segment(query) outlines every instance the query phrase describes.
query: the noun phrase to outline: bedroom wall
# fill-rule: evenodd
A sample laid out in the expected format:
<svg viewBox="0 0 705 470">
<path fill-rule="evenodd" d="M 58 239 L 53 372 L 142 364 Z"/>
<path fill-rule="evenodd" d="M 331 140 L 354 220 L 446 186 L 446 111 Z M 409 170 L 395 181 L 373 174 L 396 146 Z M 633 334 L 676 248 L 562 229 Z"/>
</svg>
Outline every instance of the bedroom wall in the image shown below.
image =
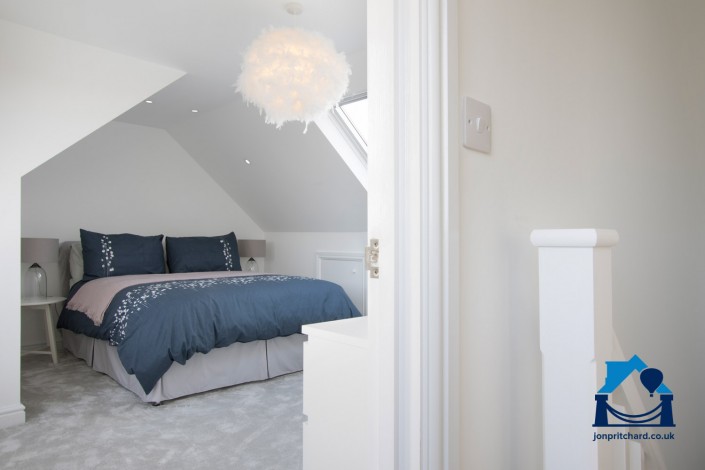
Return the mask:
<svg viewBox="0 0 705 470">
<path fill-rule="evenodd" d="M 461 468 L 542 469 L 541 386 L 541 357 L 539 348 L 537 252 L 528 239 L 532 229 L 592 227 L 617 229 L 622 239 L 613 252 L 615 328 L 626 355 L 636 353 L 665 374 L 665 382 L 675 391 L 676 440 L 660 445 L 668 468 L 703 468 L 705 449 L 700 445 L 705 431 L 702 362 L 704 256 L 701 239 L 705 233 L 702 207 L 705 146 L 702 135 L 705 55 L 703 51 L 705 4 L 692 0 L 669 2 L 622 1 L 564 2 L 489 0 L 460 0 L 460 93 L 492 105 L 493 150 L 490 156 L 462 148 L 460 157 L 461 205 Z"/>
<path fill-rule="evenodd" d="M 29 173 L 22 178 L 22 236 L 50 236 L 66 240 L 79 240 L 79 227 L 106 233 L 131 232 L 145 235 L 160 234 L 178 236 L 201 235 L 217 235 L 233 231 L 241 238 L 261 238 L 263 233 L 247 214 L 235 203 L 167 132 L 160 129 L 113 121 Z"/>
<path fill-rule="evenodd" d="M 234 231 L 239 238 L 263 238 L 263 233 L 251 219 L 164 130 L 113 121 L 29 173 L 22 178 L 22 236 L 58 238 L 63 241 L 79 239 L 79 228 L 106 233 L 135 233 L 144 235 L 161 234 L 175 236 L 218 235 Z M 45 341 L 41 316 L 27 312 L 23 315 L 22 346 L 31 346 Z"/>
<path fill-rule="evenodd" d="M 24 411 L 20 401 L 20 280 L 17 268 L 20 264 L 20 210 L 21 176 L 33 168 L 180 76 L 181 72 L 94 48 L 0 20 L 0 103 L 0 127 L 4 130 L 0 143 L 0 212 L 3 216 L 3 229 L 0 233 L 0 314 L 3 325 L 0 334 L 0 428 L 24 422 Z"/>
<path fill-rule="evenodd" d="M 267 232 L 265 236 L 267 241 L 267 270 L 277 273 L 316 277 L 316 254 L 320 252 L 355 253 L 364 253 L 364 249 L 367 243 L 366 238 L 367 232 Z"/>
</svg>

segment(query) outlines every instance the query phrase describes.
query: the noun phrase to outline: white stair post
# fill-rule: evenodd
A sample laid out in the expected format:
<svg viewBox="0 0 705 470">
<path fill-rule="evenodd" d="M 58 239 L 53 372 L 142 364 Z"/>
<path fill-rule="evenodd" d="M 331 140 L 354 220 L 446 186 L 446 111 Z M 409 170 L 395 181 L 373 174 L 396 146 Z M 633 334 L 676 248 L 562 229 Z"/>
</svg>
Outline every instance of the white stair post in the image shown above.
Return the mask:
<svg viewBox="0 0 705 470">
<path fill-rule="evenodd" d="M 615 230 L 573 229 L 569 230 L 534 230 L 531 235 L 531 242 L 539 248 L 540 343 L 543 368 L 543 410 L 544 470 L 608 470 L 613 468 L 613 459 L 607 443 L 593 442 L 595 406 L 594 396 L 606 376 L 605 361 L 610 359 L 612 347 L 612 302 L 611 247 L 617 243 L 619 238 Z"/>
</svg>

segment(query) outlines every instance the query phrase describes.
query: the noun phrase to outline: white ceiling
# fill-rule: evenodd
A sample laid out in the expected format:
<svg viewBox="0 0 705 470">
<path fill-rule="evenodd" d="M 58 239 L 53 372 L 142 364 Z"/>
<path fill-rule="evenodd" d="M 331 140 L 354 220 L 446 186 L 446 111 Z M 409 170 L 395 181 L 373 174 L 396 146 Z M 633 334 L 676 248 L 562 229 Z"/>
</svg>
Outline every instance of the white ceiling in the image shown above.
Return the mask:
<svg viewBox="0 0 705 470">
<path fill-rule="evenodd" d="M 293 26 L 316 30 L 331 38 L 339 50 L 349 54 L 366 49 L 366 2 L 358 0 L 305 0 L 303 14 L 296 16 L 289 15 L 284 8 L 285 0 L 0 0 L 0 15 L 3 19 L 109 50 L 188 72 L 190 76 L 172 90 L 165 91 L 163 117 L 170 121 L 174 119 L 172 108 L 190 109 L 195 108 L 209 109 L 221 101 L 235 98 L 232 86 L 239 75 L 241 56 L 247 45 L 266 27 Z M 136 123 L 141 120 L 153 121 L 163 108 L 154 107 L 143 111 L 140 106 L 124 119 Z"/>
<path fill-rule="evenodd" d="M 366 231 L 366 191 L 315 125 L 310 125 L 307 133 L 303 134 L 304 125 L 300 123 L 286 125 L 278 130 L 273 126 L 265 124 L 256 109 L 237 100 L 207 113 L 200 113 L 190 121 L 184 121 L 169 128 L 169 134 L 193 157 L 264 231 L 297 232 L 340 231 L 345 232 Z"/>
<path fill-rule="evenodd" d="M 81 42 L 185 71 L 188 75 L 151 97 L 154 104 L 140 103 L 117 119 L 122 121 L 166 129 L 191 155 L 265 231 L 366 231 L 366 194 L 350 171 L 343 165 L 333 149 L 314 126 L 304 135 L 301 123 L 288 123 L 279 131 L 274 131 L 255 110 L 244 105 L 232 86 L 239 75 L 241 55 L 249 43 L 266 27 L 293 26 L 319 31 L 333 40 L 337 49 L 350 55 L 366 49 L 366 2 L 357 0 L 302 0 L 304 11 L 299 17 L 290 15 L 284 10 L 285 0 L 0 0 L 0 18 Z M 235 176 L 244 154 L 258 162 L 265 158 L 270 172 L 258 171 L 244 182 L 241 176 Z M 266 205 L 272 191 L 284 198 L 276 209 Z M 288 178 L 278 178 L 275 169 L 290 171 Z"/>
</svg>

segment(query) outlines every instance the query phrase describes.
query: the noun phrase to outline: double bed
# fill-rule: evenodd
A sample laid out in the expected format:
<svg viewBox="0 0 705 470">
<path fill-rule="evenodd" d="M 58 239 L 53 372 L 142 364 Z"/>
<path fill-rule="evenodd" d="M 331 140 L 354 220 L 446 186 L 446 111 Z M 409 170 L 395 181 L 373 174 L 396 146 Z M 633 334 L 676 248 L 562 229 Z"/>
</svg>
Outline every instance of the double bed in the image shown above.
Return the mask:
<svg viewBox="0 0 705 470">
<path fill-rule="evenodd" d="M 166 240 L 167 263 L 158 256 L 162 249 L 161 237 L 124 238 L 128 234 L 105 235 L 81 230 L 81 242 L 64 242 L 60 249 L 60 263 L 65 274 L 68 299 L 58 321 L 65 348 L 97 371 L 106 374 L 146 402 L 157 403 L 191 394 L 251 381 L 263 380 L 303 369 L 303 336 L 301 325 L 352 317 L 361 315 L 340 286 L 326 281 L 294 276 L 240 272 L 235 234 L 221 237 L 196 237 Z M 126 253 L 137 254 L 133 259 L 125 258 Z"/>
</svg>

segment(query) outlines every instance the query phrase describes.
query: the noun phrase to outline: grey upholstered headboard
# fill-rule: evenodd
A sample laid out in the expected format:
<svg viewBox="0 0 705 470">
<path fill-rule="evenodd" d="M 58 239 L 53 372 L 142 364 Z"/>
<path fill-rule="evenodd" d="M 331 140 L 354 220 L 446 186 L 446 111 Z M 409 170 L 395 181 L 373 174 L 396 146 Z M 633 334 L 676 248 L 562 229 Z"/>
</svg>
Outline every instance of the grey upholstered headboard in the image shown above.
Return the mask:
<svg viewBox="0 0 705 470">
<path fill-rule="evenodd" d="M 70 288 L 70 270 L 69 261 L 72 243 L 77 243 L 74 241 L 65 241 L 60 243 L 59 250 L 59 260 L 60 282 L 61 296 L 67 296 Z"/>
</svg>

